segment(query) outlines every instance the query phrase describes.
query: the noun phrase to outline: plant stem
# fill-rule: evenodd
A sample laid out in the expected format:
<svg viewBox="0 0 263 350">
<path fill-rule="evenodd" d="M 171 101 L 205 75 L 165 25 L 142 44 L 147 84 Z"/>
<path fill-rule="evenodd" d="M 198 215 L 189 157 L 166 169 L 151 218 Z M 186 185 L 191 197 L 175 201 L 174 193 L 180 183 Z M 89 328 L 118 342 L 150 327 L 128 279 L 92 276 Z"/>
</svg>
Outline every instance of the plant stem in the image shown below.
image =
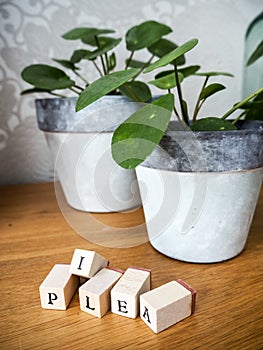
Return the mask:
<svg viewBox="0 0 263 350">
<path fill-rule="evenodd" d="M 243 111 L 236 119 L 231 122 L 233 124 L 234 124 L 243 117 L 246 113 L 246 111 Z"/>
<path fill-rule="evenodd" d="M 72 87 L 68 88 L 75 93 L 79 95 L 81 94 Z"/>
<path fill-rule="evenodd" d="M 193 122 L 196 121 L 197 116 L 203 104 L 202 102 L 200 105 L 200 97 L 202 92 L 206 86 L 207 82 L 208 82 L 209 76 L 206 76 L 205 80 L 202 86 L 198 99 L 196 103 L 196 106 L 195 106 L 192 120 Z"/>
<path fill-rule="evenodd" d="M 131 53 L 127 61 L 125 66 L 125 70 L 128 68 L 134 54 L 134 51 L 131 51 Z"/>
<path fill-rule="evenodd" d="M 105 65 L 103 58 L 103 57 L 104 56 L 100 55 L 101 62 L 104 74 L 105 75 L 107 75 L 107 73 Z M 100 49 L 100 46 L 99 41 L 97 36 L 95 34 L 95 38 L 97 45 L 98 49 Z"/>
<path fill-rule="evenodd" d="M 74 69 L 74 73 L 87 85 L 89 85 L 88 81 L 83 77 L 76 71 Z"/>
<path fill-rule="evenodd" d="M 85 90 L 80 86 L 75 84 L 74 87 L 82 91 Z"/>
<path fill-rule="evenodd" d="M 186 124 L 189 125 L 189 122 L 187 114 L 185 112 L 184 104 L 183 99 L 181 87 L 178 74 L 177 65 L 175 61 L 175 60 L 173 61 L 175 77 L 177 92 L 178 92 L 178 96 L 181 109 L 183 119 Z"/>
<path fill-rule="evenodd" d="M 109 65 L 108 56 L 106 52 L 104 55 L 106 64 L 107 74 L 109 73 Z"/>
<path fill-rule="evenodd" d="M 103 75 L 100 69 L 96 63 L 95 60 L 92 60 L 92 62 L 95 67 L 99 73 L 102 78 Z"/>
<path fill-rule="evenodd" d="M 133 82 L 141 73 L 151 62 L 155 55 L 153 54 L 150 58 L 145 64 L 146 65 L 143 65 L 139 71 L 132 79 Z"/>
<path fill-rule="evenodd" d="M 225 119 L 235 111 L 241 107 L 250 100 L 258 95 L 262 92 L 263 92 L 263 87 L 261 88 L 260 88 L 250 95 L 248 96 L 244 99 L 238 103 L 224 114 L 224 115 L 220 118 L 224 120 Z"/>
<path fill-rule="evenodd" d="M 63 98 L 66 98 L 68 96 L 63 95 L 53 92 L 50 91 L 49 94 L 51 94 L 51 95 Z"/>
</svg>

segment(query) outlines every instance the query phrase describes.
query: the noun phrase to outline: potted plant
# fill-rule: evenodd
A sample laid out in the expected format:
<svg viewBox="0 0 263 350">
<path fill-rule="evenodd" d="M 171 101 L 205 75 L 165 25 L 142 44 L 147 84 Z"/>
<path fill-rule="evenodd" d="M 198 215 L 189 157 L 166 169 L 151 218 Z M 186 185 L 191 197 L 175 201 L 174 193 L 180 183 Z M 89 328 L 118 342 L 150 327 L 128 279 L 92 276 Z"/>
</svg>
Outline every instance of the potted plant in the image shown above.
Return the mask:
<svg viewBox="0 0 263 350">
<path fill-rule="evenodd" d="M 259 89 L 231 108 L 222 117 L 208 117 L 197 120 L 198 113 L 207 98 L 225 88 L 222 84 L 214 83 L 208 84 L 209 80 L 219 75 L 232 76 L 228 73 L 212 72 L 200 72 L 200 66 L 187 66 L 179 69 L 177 61 L 198 44 L 198 39 L 192 39 L 164 55 L 156 61 L 148 65 L 143 72 L 148 73 L 156 69 L 172 64 L 173 68 L 158 73 L 150 83 L 169 92 L 135 112 L 115 130 L 112 140 L 112 155 L 116 162 L 125 169 L 135 168 L 139 182 L 149 239 L 154 248 L 167 256 L 189 262 L 209 263 L 227 260 L 239 254 L 244 248 L 262 182 L 263 168 L 263 122 L 243 119 L 245 115 L 251 116 L 262 104 L 263 88 Z M 189 115 L 187 102 L 183 99 L 182 81 L 191 76 L 200 77 L 204 80 L 191 119 Z M 94 88 L 89 86 L 81 103 L 77 103 L 77 108 L 83 108 L 93 102 Z M 243 112 L 232 120 L 227 119 L 234 112 L 242 108 Z M 176 120 L 171 121 L 174 112 Z M 171 92 L 175 88 L 176 93 Z"/>
<path fill-rule="evenodd" d="M 29 93 L 46 93 L 51 94 L 53 98 L 42 98 L 36 100 L 36 109 L 39 128 L 44 132 L 55 162 L 55 168 L 67 201 L 73 208 L 94 212 L 102 212 L 126 210 L 140 205 L 141 201 L 134 170 L 126 170 L 116 165 L 111 156 L 110 149 L 112 134 L 119 124 L 140 107 L 139 103 L 151 100 L 151 92 L 148 86 L 138 79 L 141 73 L 153 59 L 177 47 L 172 41 L 162 38 L 173 30 L 167 26 L 155 21 L 147 21 L 129 29 L 125 35 L 126 47 L 130 55 L 123 65 L 123 70 L 113 72 L 116 65 L 116 56 L 113 50 L 120 44 L 121 39 L 110 36 L 115 30 L 83 27 L 73 29 L 61 36 L 66 40 L 80 41 L 84 46 L 75 50 L 69 59 L 53 59 L 56 63 L 73 73 L 69 75 L 62 70 L 53 66 L 41 64 L 34 64 L 27 67 L 21 73 L 22 78 L 34 87 L 22 92 L 22 96 Z M 79 67 L 86 62 L 98 72 L 99 79 L 90 83 Z M 148 63 L 134 60 L 135 52 L 146 48 L 152 53 Z M 75 107 L 77 102 L 77 110 L 82 109 L 88 97 L 90 106 L 77 113 Z M 65 89 L 77 95 L 77 97 L 65 97 Z M 87 93 L 87 87 L 91 87 L 94 94 Z M 162 45 L 155 46 L 158 41 Z"/>
</svg>

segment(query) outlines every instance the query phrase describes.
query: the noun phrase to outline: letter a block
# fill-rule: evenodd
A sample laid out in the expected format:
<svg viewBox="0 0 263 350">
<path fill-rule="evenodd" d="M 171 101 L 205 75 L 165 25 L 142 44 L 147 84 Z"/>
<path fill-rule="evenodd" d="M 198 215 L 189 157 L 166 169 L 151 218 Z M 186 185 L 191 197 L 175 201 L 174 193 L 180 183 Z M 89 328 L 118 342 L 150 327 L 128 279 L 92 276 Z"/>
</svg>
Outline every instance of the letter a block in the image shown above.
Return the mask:
<svg viewBox="0 0 263 350">
<path fill-rule="evenodd" d="M 41 303 L 42 308 L 46 309 L 65 310 L 66 309 L 78 287 L 78 277 L 71 274 L 69 270 L 70 265 L 62 264 L 56 264 L 49 273 L 45 279 L 42 283 L 39 288 Z"/>
<path fill-rule="evenodd" d="M 87 278 L 91 278 L 93 276 L 101 269 L 105 267 L 109 264 L 108 260 L 103 257 L 97 253 L 93 251 L 79 249 L 75 249 L 72 259 L 70 267 L 70 271 L 72 274 Z"/>
<path fill-rule="evenodd" d="M 110 299 L 110 292 L 115 284 L 123 274 L 122 270 L 113 269 L 108 267 L 101 270 L 94 276 L 79 288 L 80 309 L 95 316 L 100 318 L 104 316 L 110 309 L 111 304 Z"/>
<path fill-rule="evenodd" d="M 142 269 L 133 267 L 129 267 L 124 274 L 116 284 L 111 291 L 111 310 L 113 313 L 131 318 L 136 318 L 138 314 L 139 310 L 139 299 L 140 295 L 150 290 L 150 277 L 151 273 L 150 270 Z"/>
<path fill-rule="evenodd" d="M 194 312 L 195 300 L 196 291 L 184 282 L 181 280 L 169 282 L 140 296 L 140 315 L 142 320 L 156 333 L 158 333 L 189 316 Z"/>
</svg>

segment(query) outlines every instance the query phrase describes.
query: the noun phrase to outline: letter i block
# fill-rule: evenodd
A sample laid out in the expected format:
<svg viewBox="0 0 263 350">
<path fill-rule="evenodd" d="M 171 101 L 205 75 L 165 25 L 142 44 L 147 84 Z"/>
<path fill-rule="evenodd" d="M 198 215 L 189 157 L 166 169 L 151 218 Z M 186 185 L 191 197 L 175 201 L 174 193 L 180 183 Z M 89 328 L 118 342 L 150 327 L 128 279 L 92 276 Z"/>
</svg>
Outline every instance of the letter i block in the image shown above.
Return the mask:
<svg viewBox="0 0 263 350">
<path fill-rule="evenodd" d="M 80 309 L 95 316 L 100 318 L 104 316 L 110 309 L 111 304 L 110 299 L 110 292 L 115 284 L 123 274 L 124 271 L 108 267 L 101 270 L 94 276 L 79 288 Z"/>
<path fill-rule="evenodd" d="M 41 303 L 42 308 L 47 309 L 66 310 L 72 298 L 78 287 L 78 277 L 71 274 L 69 270 L 70 265 L 62 264 L 56 264 L 49 273 L 45 279 L 42 283 L 39 288 Z"/>
<path fill-rule="evenodd" d="M 111 291 L 111 310 L 113 313 L 131 318 L 136 318 L 138 314 L 139 310 L 139 299 L 140 295 L 150 290 L 150 284 L 151 274 L 150 270 L 133 267 L 128 268 L 124 274 L 116 284 Z"/>
<path fill-rule="evenodd" d="M 87 278 L 91 278 L 93 276 L 101 269 L 105 267 L 109 264 L 109 261 L 97 253 L 93 251 L 79 249 L 75 249 L 72 259 L 70 267 L 70 271 L 72 274 Z"/>
<path fill-rule="evenodd" d="M 194 312 L 196 291 L 183 281 L 181 279 L 177 281 L 172 281 L 150 291 L 140 296 L 140 315 L 142 320 L 156 333 L 158 333 L 189 316 Z"/>
</svg>

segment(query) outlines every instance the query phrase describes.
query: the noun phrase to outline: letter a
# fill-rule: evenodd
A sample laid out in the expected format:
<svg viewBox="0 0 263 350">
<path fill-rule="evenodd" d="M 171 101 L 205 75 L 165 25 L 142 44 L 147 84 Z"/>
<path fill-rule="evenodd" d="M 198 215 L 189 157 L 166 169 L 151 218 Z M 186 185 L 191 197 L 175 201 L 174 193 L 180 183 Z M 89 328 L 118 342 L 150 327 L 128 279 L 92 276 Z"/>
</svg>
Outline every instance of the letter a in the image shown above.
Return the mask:
<svg viewBox="0 0 263 350">
<path fill-rule="evenodd" d="M 152 322 L 150 320 L 148 308 L 145 306 L 145 309 L 143 314 L 143 318 L 144 318 L 150 323 Z"/>
</svg>

